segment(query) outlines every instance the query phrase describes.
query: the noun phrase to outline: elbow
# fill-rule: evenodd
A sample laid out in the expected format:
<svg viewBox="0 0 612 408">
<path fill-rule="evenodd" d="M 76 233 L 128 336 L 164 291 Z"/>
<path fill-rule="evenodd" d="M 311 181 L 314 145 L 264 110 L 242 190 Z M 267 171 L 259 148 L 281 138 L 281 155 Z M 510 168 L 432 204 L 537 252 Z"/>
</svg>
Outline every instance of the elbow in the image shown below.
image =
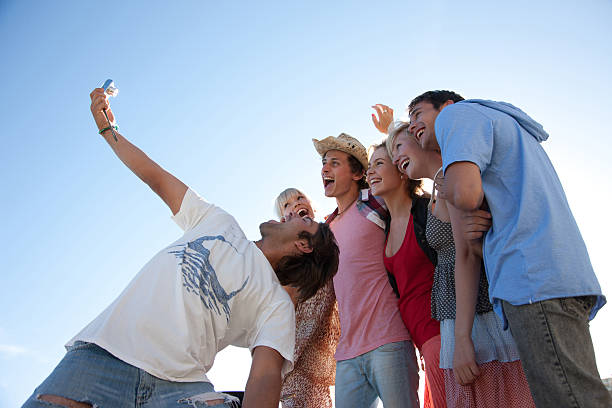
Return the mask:
<svg viewBox="0 0 612 408">
<path fill-rule="evenodd" d="M 454 191 L 451 202 L 452 205 L 457 208 L 464 211 L 471 211 L 479 209 L 482 203 L 483 199 L 483 195 L 482 190 L 478 191 L 474 190 L 463 191 L 458 189 Z"/>
</svg>

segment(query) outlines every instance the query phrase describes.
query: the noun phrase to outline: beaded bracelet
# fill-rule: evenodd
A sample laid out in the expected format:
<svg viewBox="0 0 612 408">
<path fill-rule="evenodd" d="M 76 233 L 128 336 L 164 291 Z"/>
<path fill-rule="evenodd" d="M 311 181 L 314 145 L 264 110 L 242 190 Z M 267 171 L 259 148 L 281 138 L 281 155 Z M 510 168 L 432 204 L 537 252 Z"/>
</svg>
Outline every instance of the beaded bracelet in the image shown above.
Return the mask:
<svg viewBox="0 0 612 408">
<path fill-rule="evenodd" d="M 111 126 L 104 128 L 100 130 L 99 129 L 99 134 L 101 135 L 106 131 L 113 129 L 116 131 L 118 131 L 118 126 L 114 125 L 116 126 Z"/>
</svg>

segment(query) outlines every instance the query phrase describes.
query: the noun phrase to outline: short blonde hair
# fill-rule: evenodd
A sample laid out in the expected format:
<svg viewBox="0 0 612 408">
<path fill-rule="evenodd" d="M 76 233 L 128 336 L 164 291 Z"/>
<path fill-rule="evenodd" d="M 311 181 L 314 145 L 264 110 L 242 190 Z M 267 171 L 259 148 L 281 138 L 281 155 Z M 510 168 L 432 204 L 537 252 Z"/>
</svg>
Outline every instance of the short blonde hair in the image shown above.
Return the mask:
<svg viewBox="0 0 612 408">
<path fill-rule="evenodd" d="M 296 188 L 287 188 L 279 194 L 275 201 L 275 212 L 279 220 L 283 215 L 284 205 L 289 201 L 295 199 L 299 196 L 303 196 L 310 202 L 307 196 L 302 192 Z"/>
<path fill-rule="evenodd" d="M 388 128 L 388 136 L 385 142 L 387 151 L 390 158 L 392 156 L 392 152 L 393 144 L 398 134 L 402 131 L 410 126 L 410 122 L 398 121 L 392 121 Z"/>
</svg>

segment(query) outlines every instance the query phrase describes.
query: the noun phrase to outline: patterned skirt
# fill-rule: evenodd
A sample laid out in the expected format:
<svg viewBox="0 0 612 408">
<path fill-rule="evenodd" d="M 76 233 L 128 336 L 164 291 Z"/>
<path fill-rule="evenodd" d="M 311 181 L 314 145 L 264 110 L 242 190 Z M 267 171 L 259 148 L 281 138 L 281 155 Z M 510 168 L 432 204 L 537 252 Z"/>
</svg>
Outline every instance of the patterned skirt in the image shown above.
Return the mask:
<svg viewBox="0 0 612 408">
<path fill-rule="evenodd" d="M 452 369 L 445 369 L 445 385 L 448 408 L 491 408 L 495 407 L 506 408 L 530 408 L 535 407 L 520 361 L 506 362 L 492 361 L 479 365 L 480 375 L 473 383 L 466 386 L 459 385 L 456 381 Z"/>
<path fill-rule="evenodd" d="M 475 351 L 477 364 L 480 364 L 496 360 L 502 362 L 508 362 L 520 360 L 518 350 L 509 330 L 504 330 L 501 321 L 494 312 L 489 312 L 482 314 L 476 314 L 474 320 L 472 331 L 472 339 Z M 445 319 L 440 322 L 441 341 L 440 362 L 440 367 L 444 369 L 453 369 L 453 364 L 455 319 Z"/>
<path fill-rule="evenodd" d="M 522 366 L 517 348 L 509 330 L 504 330 L 500 318 L 493 312 L 475 315 L 472 331 L 472 340 L 474 345 L 476 360 L 480 370 L 480 374 L 473 383 L 466 386 L 459 385 L 456 381 L 453 372 L 454 336 L 455 320 L 447 319 L 440 322 L 441 337 L 440 366 L 444 371 L 447 407 L 474 408 L 506 407 L 511 408 L 535 407 Z"/>
</svg>

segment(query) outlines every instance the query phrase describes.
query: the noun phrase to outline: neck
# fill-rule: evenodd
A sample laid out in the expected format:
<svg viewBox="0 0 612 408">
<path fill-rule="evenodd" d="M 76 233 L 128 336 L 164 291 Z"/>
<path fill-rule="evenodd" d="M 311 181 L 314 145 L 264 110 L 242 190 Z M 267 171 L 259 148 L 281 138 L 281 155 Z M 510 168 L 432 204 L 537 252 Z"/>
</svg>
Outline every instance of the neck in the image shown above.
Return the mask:
<svg viewBox="0 0 612 408">
<path fill-rule="evenodd" d="M 279 247 L 275 245 L 269 245 L 263 238 L 255 242 L 255 245 L 259 248 L 267 259 L 273 269 L 276 271 L 278 264 L 280 260 L 284 255 L 279 251 Z"/>
<path fill-rule="evenodd" d="M 339 214 L 343 212 L 355 202 L 359 196 L 360 192 L 358 186 L 355 182 L 350 190 L 346 193 L 341 196 L 337 196 L 336 199 Z"/>
<path fill-rule="evenodd" d="M 440 154 L 437 152 L 431 152 L 431 158 L 427 163 L 428 173 L 427 178 L 434 180 L 433 179 L 433 178 L 435 174 L 439 169 L 442 165 L 442 160 Z"/>
<path fill-rule="evenodd" d="M 405 185 L 403 183 L 400 187 L 382 196 L 392 218 L 404 216 L 410 214 L 411 210 L 412 202 L 412 198 L 408 194 L 405 189 Z"/>
</svg>

